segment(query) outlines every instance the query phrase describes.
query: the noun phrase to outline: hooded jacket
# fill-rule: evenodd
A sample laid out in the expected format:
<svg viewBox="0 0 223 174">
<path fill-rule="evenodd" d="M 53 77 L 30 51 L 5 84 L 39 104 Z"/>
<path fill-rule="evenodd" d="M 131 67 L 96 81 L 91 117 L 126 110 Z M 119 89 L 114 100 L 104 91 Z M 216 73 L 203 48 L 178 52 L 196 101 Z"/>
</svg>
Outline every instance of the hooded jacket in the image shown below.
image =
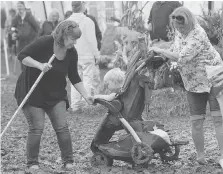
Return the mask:
<svg viewBox="0 0 223 174">
<path fill-rule="evenodd" d="M 18 29 L 18 51 L 20 51 L 27 45 L 35 40 L 39 30 L 39 25 L 36 20 L 30 12 L 26 12 L 25 19 L 24 17 L 23 21 L 20 15 L 16 15 L 14 19 L 12 21 L 12 26 L 10 27 L 14 27 Z"/>
<path fill-rule="evenodd" d="M 150 23 L 152 23 L 152 31 L 150 34 L 150 36 L 152 40 L 157 39 L 161 39 L 167 41 L 169 40 L 167 36 L 167 27 L 169 24 L 169 16 L 174 10 L 183 5 L 178 1 L 155 1 L 151 9 L 150 14 L 148 21 L 148 25 Z"/>
<path fill-rule="evenodd" d="M 88 59 L 90 58 L 95 59 L 99 58 L 100 55 L 97 46 L 97 41 L 95 33 L 95 26 L 93 21 L 82 13 L 73 13 L 67 20 L 71 20 L 77 22 L 81 30 L 82 34 L 80 38 L 78 39 L 76 44 L 75 47 L 78 53 L 79 59 L 79 60 L 84 59 Z"/>
</svg>

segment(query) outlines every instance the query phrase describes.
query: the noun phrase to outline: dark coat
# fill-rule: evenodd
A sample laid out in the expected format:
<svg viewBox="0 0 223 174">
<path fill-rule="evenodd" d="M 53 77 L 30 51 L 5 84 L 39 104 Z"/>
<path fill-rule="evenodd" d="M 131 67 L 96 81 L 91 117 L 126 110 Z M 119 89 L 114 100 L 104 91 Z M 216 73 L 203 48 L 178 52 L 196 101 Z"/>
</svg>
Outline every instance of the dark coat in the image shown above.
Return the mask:
<svg viewBox="0 0 223 174">
<path fill-rule="evenodd" d="M 58 20 L 54 25 L 53 22 L 47 20 L 45 21 L 44 22 L 40 30 L 38 35 L 39 37 L 42 36 L 47 35 L 51 35 L 52 32 L 58 24 Z"/>
<path fill-rule="evenodd" d="M 169 24 L 169 15 L 177 8 L 183 5 L 177 1 L 166 1 L 162 3 L 161 1 L 155 1 L 150 12 L 150 16 L 148 20 L 148 23 L 152 23 L 152 33 L 151 31 L 150 36 L 152 40 L 157 39 L 161 39 L 167 41 L 168 41 L 167 33 L 167 27 Z"/>
<path fill-rule="evenodd" d="M 39 25 L 35 18 L 34 17 L 30 12 L 26 12 L 26 15 L 23 21 L 20 15 L 16 15 L 14 19 L 13 18 L 11 27 L 14 27 L 18 29 L 18 42 L 17 53 L 19 52 L 26 46 L 35 40 L 37 36 L 39 29 Z"/>
<path fill-rule="evenodd" d="M 1 28 L 4 29 L 5 27 L 6 17 L 7 19 L 5 9 L 1 8 Z"/>
</svg>

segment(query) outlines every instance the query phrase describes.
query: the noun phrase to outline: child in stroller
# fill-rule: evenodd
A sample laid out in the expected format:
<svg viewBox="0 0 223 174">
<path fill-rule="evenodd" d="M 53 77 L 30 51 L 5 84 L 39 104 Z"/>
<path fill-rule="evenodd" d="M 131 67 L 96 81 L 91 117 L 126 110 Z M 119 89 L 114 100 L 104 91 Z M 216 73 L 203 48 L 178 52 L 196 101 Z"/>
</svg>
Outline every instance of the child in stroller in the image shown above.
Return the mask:
<svg viewBox="0 0 223 174">
<path fill-rule="evenodd" d="M 179 155 L 180 150 L 179 146 L 187 144 L 187 141 L 181 141 L 175 142 L 171 141 L 168 135 L 164 130 L 164 125 L 158 122 L 152 121 L 144 121 L 142 118 L 142 113 L 145 107 L 145 104 L 149 104 L 152 89 L 154 89 L 154 77 L 153 73 L 167 61 L 160 57 L 155 58 L 155 53 L 151 52 L 147 53 L 147 48 L 145 42 L 145 38 L 139 38 L 138 48 L 136 48 L 134 53 L 128 62 L 126 75 L 124 83 L 120 92 L 111 94 L 106 96 L 96 96 L 95 102 L 104 105 L 109 110 L 98 129 L 94 138 L 91 144 L 91 149 L 94 154 L 91 160 L 92 165 L 96 166 L 99 165 L 104 165 L 111 166 L 114 160 L 120 160 L 131 163 L 134 167 L 139 166 L 146 167 L 156 152 L 160 155 L 162 161 L 168 162 L 169 161 L 177 160 Z M 118 141 L 109 141 L 115 132 L 125 128 L 128 134 L 122 137 L 120 137 Z M 171 71 L 168 71 L 168 73 L 164 75 L 166 79 L 165 83 L 166 87 L 172 86 L 175 81 L 174 76 L 170 77 Z M 173 152 L 171 147 L 174 147 L 175 152 Z"/>
</svg>

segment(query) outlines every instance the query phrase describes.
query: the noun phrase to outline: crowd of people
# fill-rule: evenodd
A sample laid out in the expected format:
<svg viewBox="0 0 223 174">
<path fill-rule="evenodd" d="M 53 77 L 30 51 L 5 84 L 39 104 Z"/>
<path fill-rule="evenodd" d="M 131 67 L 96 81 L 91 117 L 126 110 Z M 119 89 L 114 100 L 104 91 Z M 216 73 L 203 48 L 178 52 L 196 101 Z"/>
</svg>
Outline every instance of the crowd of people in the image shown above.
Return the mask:
<svg viewBox="0 0 223 174">
<path fill-rule="evenodd" d="M 73 161 L 72 143 L 66 118 L 66 109 L 70 108 L 74 112 L 85 106 L 79 104 L 83 97 L 87 104 L 93 104 L 94 95 L 98 93 L 100 83 L 99 68 L 97 64 L 100 58 L 100 52 L 102 35 L 100 30 L 94 17 L 87 14 L 85 3 L 81 1 L 72 1 L 71 5 L 72 11 L 65 12 L 65 20 L 59 22 L 59 14 L 55 9 L 51 12 L 48 19 L 40 27 L 34 16 L 26 9 L 24 2 L 20 1 L 17 4 L 17 10 L 10 10 L 10 14 L 12 19 L 8 26 L 9 43 L 11 49 L 16 49 L 15 53 L 20 61 L 22 66 L 22 72 L 18 79 L 16 87 L 15 95 L 18 105 L 20 104 L 37 78 L 41 71 L 46 73 L 24 106 L 23 111 L 29 125 L 29 129 L 27 143 L 27 167 L 35 169 L 39 169 L 38 156 L 41 137 L 44 127 L 44 121 L 45 113 L 47 113 L 51 121 L 57 136 L 63 162 L 64 168 L 71 169 Z M 223 64 L 222 59 L 211 43 L 202 27 L 198 23 L 195 17 L 190 10 L 184 7 L 177 1 L 158 1 L 153 4 L 148 22 L 148 28 L 151 39 L 158 39 L 169 41 L 167 35 L 166 26 L 170 24 L 173 28 L 175 36 L 170 49 L 162 49 L 154 46 L 150 50 L 163 55 L 172 61 L 178 62 L 179 67 L 186 91 L 190 112 L 192 135 L 197 153 L 197 162 L 202 165 L 206 164 L 204 149 L 204 136 L 203 125 L 205 118 L 207 101 L 209 103 L 215 129 L 216 137 L 220 150 L 220 155 L 219 164 L 223 167 L 223 138 L 222 115 L 216 96 L 212 90 L 212 84 L 207 77 L 206 66 L 218 66 Z M 71 104 L 69 104 L 66 89 L 66 74 L 71 82 Z M 56 57 L 52 64 L 47 63 L 53 53 Z M 14 28 L 15 31 L 10 30 Z"/>
</svg>

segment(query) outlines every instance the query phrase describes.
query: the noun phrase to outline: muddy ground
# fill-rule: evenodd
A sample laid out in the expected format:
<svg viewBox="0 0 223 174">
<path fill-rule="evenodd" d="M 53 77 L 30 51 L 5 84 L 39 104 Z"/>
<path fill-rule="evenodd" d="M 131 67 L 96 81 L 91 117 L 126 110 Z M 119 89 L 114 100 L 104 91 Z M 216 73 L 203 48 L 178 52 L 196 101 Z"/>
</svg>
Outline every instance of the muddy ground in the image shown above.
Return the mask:
<svg viewBox="0 0 223 174">
<path fill-rule="evenodd" d="M 223 173 L 216 163 L 216 160 L 219 154 L 218 148 L 214 133 L 212 119 L 208 111 L 204 127 L 205 135 L 205 152 L 208 163 L 207 165 L 203 166 L 198 165 L 195 160 L 196 158 L 195 149 L 192 142 L 190 130 L 189 115 L 188 107 L 184 93 L 179 91 L 173 92 L 168 89 L 155 91 L 152 97 L 152 103 L 150 107 L 150 114 L 143 113 L 143 119 L 159 121 L 164 124 L 166 129 L 170 130 L 171 134 L 177 139 L 187 139 L 191 142 L 187 145 L 181 147 L 180 159 L 178 161 L 163 165 L 159 159 L 152 160 L 148 168 L 140 173 L 152 174 L 187 174 L 200 173 L 204 174 Z M 115 174 L 128 174 L 139 173 L 131 169 L 129 164 L 119 161 L 115 161 L 112 168 L 95 168 L 91 166 L 90 161 L 92 153 L 89 147 L 96 130 L 103 118 L 106 112 L 105 108 L 101 106 L 96 106 L 74 114 L 68 113 L 69 126 L 72 138 L 75 164 L 75 170 L 67 173 L 92 174 L 98 174 L 102 173 Z M 28 125 L 22 113 L 19 113 L 11 125 L 2 139 L 1 146 L 6 152 L 1 159 L 1 173 L 24 173 L 26 160 L 25 155 L 26 142 Z M 58 146 L 56 137 L 49 120 L 47 116 L 44 133 L 42 137 L 39 159 L 42 169 L 47 173 L 66 173 L 61 168 L 60 152 Z M 1 80 L 1 127 L 4 128 L 14 113 L 17 107 L 14 97 L 13 97 L 17 75 L 11 75 L 10 77 Z M 119 132 L 114 136 L 117 137 L 122 133 Z M 1 77 L 5 77 L 3 72 Z"/>
</svg>

